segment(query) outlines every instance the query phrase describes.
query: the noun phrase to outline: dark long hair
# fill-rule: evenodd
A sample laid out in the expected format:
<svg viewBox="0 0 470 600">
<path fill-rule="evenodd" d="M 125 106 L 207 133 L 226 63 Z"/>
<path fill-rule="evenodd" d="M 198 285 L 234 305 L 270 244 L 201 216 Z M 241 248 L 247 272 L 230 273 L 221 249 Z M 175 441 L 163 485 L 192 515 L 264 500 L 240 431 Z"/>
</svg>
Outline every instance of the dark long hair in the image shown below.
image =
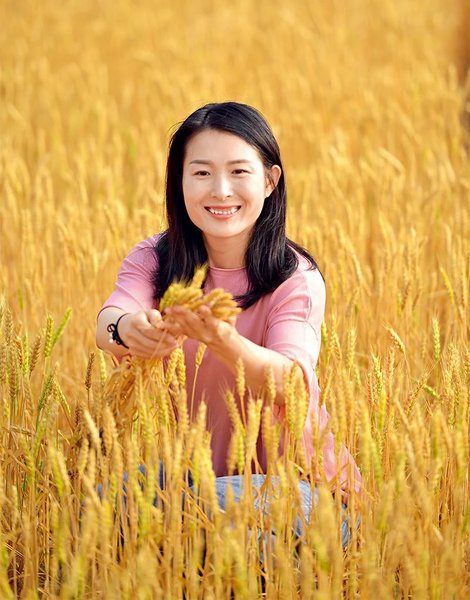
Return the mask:
<svg viewBox="0 0 470 600">
<path fill-rule="evenodd" d="M 211 129 L 237 135 L 257 150 L 266 169 L 278 164 L 282 171 L 277 185 L 266 202 L 254 226 L 245 255 L 245 264 L 249 286 L 248 292 L 236 298 L 240 306 L 245 309 L 252 305 L 262 296 L 273 291 L 291 276 L 298 266 L 298 257 L 295 251 L 307 259 L 312 269 L 318 268 L 315 261 L 307 251 L 287 238 L 285 233 L 287 196 L 285 181 L 278 144 L 268 124 L 258 111 L 247 105 L 234 102 L 208 104 L 196 110 L 177 128 L 170 141 L 166 175 L 166 205 L 168 228 L 159 239 L 155 248 L 158 264 L 153 277 L 156 301 L 160 299 L 167 288 L 175 280 L 189 281 L 192 277 L 196 267 L 206 262 L 208 257 L 201 230 L 193 224 L 188 215 L 183 196 L 182 177 L 186 146 L 191 137 L 203 130 Z"/>
</svg>

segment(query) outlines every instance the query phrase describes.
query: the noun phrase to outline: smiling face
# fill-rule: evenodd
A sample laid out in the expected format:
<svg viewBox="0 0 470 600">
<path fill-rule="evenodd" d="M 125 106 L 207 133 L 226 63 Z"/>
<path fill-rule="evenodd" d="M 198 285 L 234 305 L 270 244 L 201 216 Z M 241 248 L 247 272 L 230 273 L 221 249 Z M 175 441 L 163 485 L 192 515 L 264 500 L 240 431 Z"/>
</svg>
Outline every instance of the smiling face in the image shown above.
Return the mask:
<svg viewBox="0 0 470 600">
<path fill-rule="evenodd" d="M 252 229 L 263 208 L 265 200 L 276 186 L 281 173 L 280 167 L 275 165 L 268 171 L 265 167 L 257 150 L 240 137 L 219 130 L 207 129 L 195 135 L 188 141 L 184 158 L 182 183 L 185 206 L 191 221 L 202 231 L 210 261 L 215 266 L 219 265 L 228 268 L 241 266 Z M 226 257 L 221 261 L 221 253 Z"/>
</svg>

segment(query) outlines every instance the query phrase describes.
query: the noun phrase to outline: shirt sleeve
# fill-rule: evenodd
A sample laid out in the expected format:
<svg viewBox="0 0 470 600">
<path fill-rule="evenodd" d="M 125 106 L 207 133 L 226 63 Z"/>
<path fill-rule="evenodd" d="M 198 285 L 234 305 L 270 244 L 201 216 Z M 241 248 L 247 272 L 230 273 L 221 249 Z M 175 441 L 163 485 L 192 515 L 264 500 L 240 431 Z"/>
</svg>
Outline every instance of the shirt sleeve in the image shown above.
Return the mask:
<svg viewBox="0 0 470 600">
<path fill-rule="evenodd" d="M 140 310 L 147 310 L 156 306 L 154 298 L 154 287 L 152 281 L 152 277 L 157 265 L 157 260 L 154 248 L 157 241 L 155 237 L 151 237 L 137 244 L 123 261 L 120 268 L 114 290 L 102 306 L 100 312 L 104 309 L 110 307 L 116 307 L 128 312 L 136 312 Z"/>
<path fill-rule="evenodd" d="M 274 292 L 271 299 L 271 308 L 268 318 L 267 330 L 265 343 L 266 347 L 276 351 L 284 355 L 299 364 L 303 370 L 310 389 L 316 380 L 315 369 L 320 350 L 321 340 L 321 325 L 324 315 L 326 295 L 324 281 L 319 271 L 315 269 L 298 271 Z"/>
</svg>

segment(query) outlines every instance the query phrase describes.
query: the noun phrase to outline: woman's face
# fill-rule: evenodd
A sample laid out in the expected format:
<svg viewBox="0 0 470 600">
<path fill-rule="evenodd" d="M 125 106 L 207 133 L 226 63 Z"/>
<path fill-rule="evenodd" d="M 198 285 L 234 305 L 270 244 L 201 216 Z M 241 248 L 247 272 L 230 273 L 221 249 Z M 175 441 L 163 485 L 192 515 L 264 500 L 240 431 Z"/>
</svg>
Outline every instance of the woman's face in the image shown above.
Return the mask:
<svg viewBox="0 0 470 600">
<path fill-rule="evenodd" d="M 202 231 L 208 251 L 214 244 L 220 247 L 220 242 L 229 243 L 246 249 L 252 229 L 262 210 L 264 203 L 278 182 L 281 172 L 280 167 L 276 165 L 267 171 L 256 149 L 238 136 L 217 130 L 207 129 L 193 136 L 187 144 L 184 162 L 182 183 L 185 205 L 191 221 Z"/>
</svg>

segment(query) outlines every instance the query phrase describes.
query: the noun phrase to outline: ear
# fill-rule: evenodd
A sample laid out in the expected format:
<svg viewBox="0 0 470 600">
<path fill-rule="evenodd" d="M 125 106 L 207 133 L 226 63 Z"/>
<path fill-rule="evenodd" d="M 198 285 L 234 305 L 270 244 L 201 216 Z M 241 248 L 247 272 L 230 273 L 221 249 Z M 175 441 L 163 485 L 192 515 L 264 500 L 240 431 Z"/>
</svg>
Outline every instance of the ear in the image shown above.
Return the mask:
<svg viewBox="0 0 470 600">
<path fill-rule="evenodd" d="M 276 187 L 279 181 L 282 172 L 281 168 L 277 165 L 273 165 L 267 172 L 266 177 L 266 181 L 265 198 L 267 198 L 273 191 Z"/>
</svg>

